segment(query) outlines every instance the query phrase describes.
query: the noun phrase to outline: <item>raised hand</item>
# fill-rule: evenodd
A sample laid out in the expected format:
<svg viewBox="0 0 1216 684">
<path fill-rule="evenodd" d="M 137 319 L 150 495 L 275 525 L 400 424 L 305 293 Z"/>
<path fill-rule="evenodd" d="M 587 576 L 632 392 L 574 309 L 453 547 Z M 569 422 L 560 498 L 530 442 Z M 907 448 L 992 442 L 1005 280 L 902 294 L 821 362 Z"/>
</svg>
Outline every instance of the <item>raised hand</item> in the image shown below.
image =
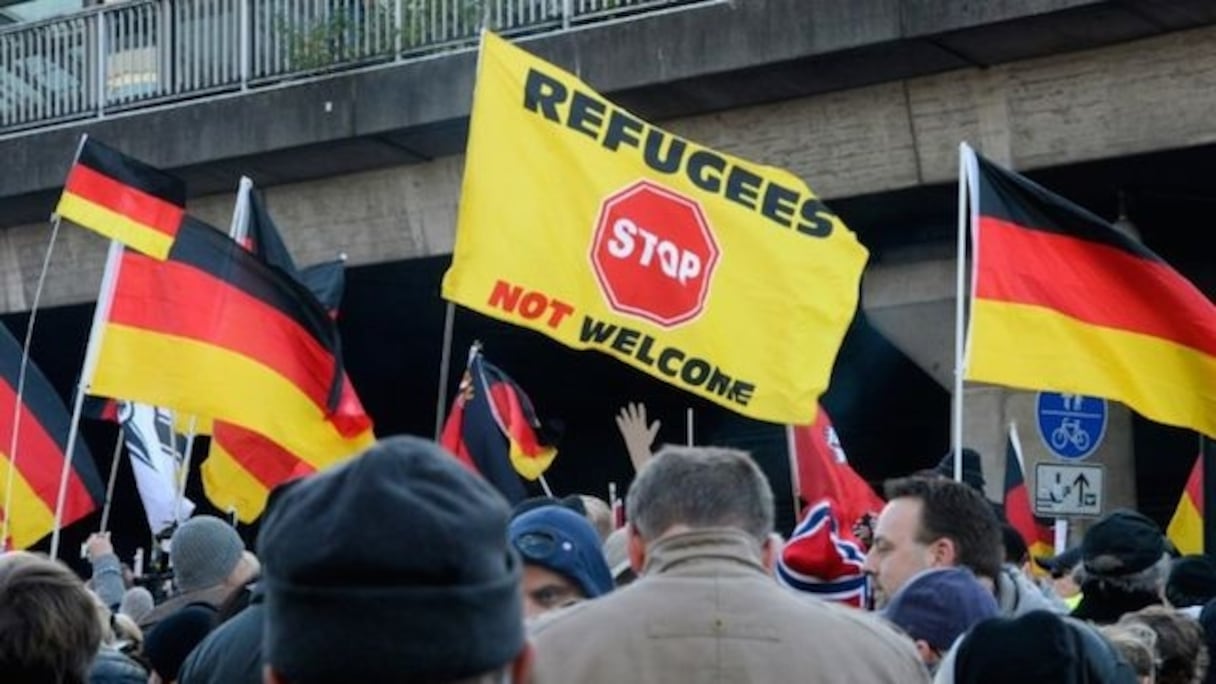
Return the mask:
<svg viewBox="0 0 1216 684">
<path fill-rule="evenodd" d="M 620 410 L 615 419 L 619 430 L 623 438 L 631 461 L 636 471 L 640 470 L 649 460 L 652 455 L 651 448 L 661 426 L 661 422 L 657 420 L 648 425 L 645 405 L 639 402 L 628 404 Z"/>
</svg>

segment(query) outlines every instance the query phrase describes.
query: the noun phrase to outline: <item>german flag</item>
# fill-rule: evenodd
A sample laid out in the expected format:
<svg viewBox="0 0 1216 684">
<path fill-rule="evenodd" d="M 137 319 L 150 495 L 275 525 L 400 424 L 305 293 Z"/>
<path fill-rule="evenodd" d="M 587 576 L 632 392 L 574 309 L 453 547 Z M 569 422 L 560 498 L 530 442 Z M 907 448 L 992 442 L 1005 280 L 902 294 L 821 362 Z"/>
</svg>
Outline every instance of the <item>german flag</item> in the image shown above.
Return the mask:
<svg viewBox="0 0 1216 684">
<path fill-rule="evenodd" d="M 1118 400 L 1151 420 L 1216 436 L 1216 307 L 1202 292 L 1152 252 L 1096 216 L 1024 178 L 971 153 L 973 232 L 975 270 L 967 379 L 1020 388 L 1084 394 Z"/>
<path fill-rule="evenodd" d="M 305 288 L 276 269 L 270 268 L 227 236 L 200 221 L 187 216 L 167 260 L 162 263 L 128 250 L 123 254 L 98 344 L 96 369 L 90 389 L 91 393 L 172 408 L 183 414 L 201 416 L 232 425 L 263 436 L 306 464 L 301 469 L 320 469 L 361 450 L 373 441 L 369 421 L 356 400 L 342 369 L 336 324 Z"/>
<path fill-rule="evenodd" d="M 14 409 L 23 348 L 0 323 L 0 493 L 6 488 L 10 470 L 14 465 L 12 496 L 1 513 L 7 517 L 11 548 L 28 548 L 53 531 L 55 526 L 55 513 L 70 421 L 70 417 L 60 397 L 32 361 L 27 366 L 19 417 L 20 424 L 16 453 L 9 454 L 14 427 Z M 73 452 L 63 516 L 63 526 L 77 521 L 94 511 L 104 495 L 104 489 L 95 464 L 86 447 L 78 440 Z"/>
<path fill-rule="evenodd" d="M 1190 473 L 1174 513 L 1167 528 L 1167 536 L 1182 555 L 1204 554 L 1204 479 L 1203 464 L 1204 456 L 1200 452 Z"/>
<path fill-rule="evenodd" d="M 271 489 L 288 480 L 315 472 L 315 466 L 297 456 L 269 437 L 226 421 L 215 421 L 212 429 L 209 455 L 200 467 L 205 491 L 210 501 L 222 510 L 235 512 L 239 519 L 248 523 L 258 518 L 263 511 Z M 331 318 L 336 318 L 344 286 L 344 261 L 337 260 L 302 269 L 297 268 L 271 217 L 262 204 L 257 193 L 251 189 L 249 193 L 249 208 L 245 247 L 265 264 L 304 286 Z M 352 429 L 370 434 L 372 425 L 348 379 L 344 377 L 340 412 L 351 417 L 361 416 L 365 424 Z"/>
<path fill-rule="evenodd" d="M 440 443 L 497 488 L 510 502 L 517 503 L 528 495 L 520 477 L 534 482 L 549 467 L 556 456 L 555 439 L 542 428 L 528 397 L 510 377 L 483 359 L 479 350 L 473 350 L 466 374 L 442 433 Z"/>
<path fill-rule="evenodd" d="M 162 260 L 166 258 L 185 216 L 186 188 L 183 181 L 143 162 L 124 155 L 85 136 L 80 151 L 68 174 L 56 211 L 61 217 L 120 242 L 143 253 Z"/>
<path fill-rule="evenodd" d="M 1040 519 L 1034 515 L 1025 483 L 1024 469 L 1020 443 L 1015 426 L 1010 425 L 1007 441 L 1004 482 L 1004 513 L 1006 520 L 1018 533 L 1025 543 L 1031 558 L 1049 556 L 1054 554 L 1054 532 L 1049 522 Z"/>
</svg>

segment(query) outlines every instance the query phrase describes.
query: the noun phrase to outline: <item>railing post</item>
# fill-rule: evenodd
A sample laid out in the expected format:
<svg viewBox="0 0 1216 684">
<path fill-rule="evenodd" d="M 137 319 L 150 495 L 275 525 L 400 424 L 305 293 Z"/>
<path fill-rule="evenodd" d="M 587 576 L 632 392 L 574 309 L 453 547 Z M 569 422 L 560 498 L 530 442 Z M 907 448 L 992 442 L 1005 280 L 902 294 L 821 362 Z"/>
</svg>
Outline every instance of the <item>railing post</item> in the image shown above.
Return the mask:
<svg viewBox="0 0 1216 684">
<path fill-rule="evenodd" d="M 106 12 L 104 9 L 96 13 L 97 41 L 96 65 L 97 109 L 98 118 L 105 118 L 105 104 L 108 91 L 107 84 L 106 26 L 105 25 Z"/>
<path fill-rule="evenodd" d="M 404 14 L 404 10 L 403 5 L 406 0 L 393 0 L 393 42 L 394 60 L 400 60 L 402 56 L 404 37 L 404 26 L 403 22 Z"/>
<path fill-rule="evenodd" d="M 573 0 L 563 0 L 563 12 L 562 23 L 563 29 L 569 29 L 573 22 L 574 7 L 573 6 Z"/>
<path fill-rule="evenodd" d="M 240 5 L 239 18 L 240 23 L 239 33 L 240 82 L 242 91 L 248 90 L 249 86 L 251 66 L 251 41 L 252 37 L 251 22 L 252 18 L 251 5 L 252 0 L 239 0 Z"/>
</svg>

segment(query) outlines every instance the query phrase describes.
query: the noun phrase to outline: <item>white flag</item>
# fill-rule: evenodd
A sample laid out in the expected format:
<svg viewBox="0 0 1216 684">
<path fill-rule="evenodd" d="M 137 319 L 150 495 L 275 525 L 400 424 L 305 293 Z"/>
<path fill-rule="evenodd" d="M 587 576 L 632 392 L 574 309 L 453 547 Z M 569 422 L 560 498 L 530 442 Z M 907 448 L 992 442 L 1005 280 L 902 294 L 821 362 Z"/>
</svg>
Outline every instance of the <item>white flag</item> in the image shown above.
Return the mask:
<svg viewBox="0 0 1216 684">
<path fill-rule="evenodd" d="M 187 519 L 196 507 L 189 499 L 182 496 L 179 509 L 178 493 L 184 478 L 182 454 L 178 451 L 172 410 L 130 402 L 118 402 L 118 418 L 123 430 L 137 485 L 151 531 L 155 534 L 176 522 Z"/>
</svg>

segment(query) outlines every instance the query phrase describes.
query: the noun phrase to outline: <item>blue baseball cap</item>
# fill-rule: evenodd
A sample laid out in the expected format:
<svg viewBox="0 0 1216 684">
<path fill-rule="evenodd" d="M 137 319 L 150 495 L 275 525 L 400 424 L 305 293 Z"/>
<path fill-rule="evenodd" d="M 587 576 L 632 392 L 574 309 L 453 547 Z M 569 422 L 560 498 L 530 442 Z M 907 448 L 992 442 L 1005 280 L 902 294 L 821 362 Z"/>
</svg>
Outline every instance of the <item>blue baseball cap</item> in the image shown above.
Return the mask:
<svg viewBox="0 0 1216 684">
<path fill-rule="evenodd" d="M 914 576 L 903 588 L 896 592 L 882 612 L 882 616 L 902 629 L 915 640 L 923 640 L 939 652 L 945 653 L 957 637 L 978 623 L 998 615 L 999 609 L 991 592 L 967 569 L 953 567 L 926 570 Z"/>
<path fill-rule="evenodd" d="M 511 544 L 527 564 L 537 565 L 570 579 L 578 585 L 587 598 L 594 598 L 609 592 L 615 587 L 612 576 L 602 552 L 598 534 L 586 518 L 563 506 L 547 505 L 524 512 L 512 520 L 508 529 L 508 536 Z"/>
</svg>

